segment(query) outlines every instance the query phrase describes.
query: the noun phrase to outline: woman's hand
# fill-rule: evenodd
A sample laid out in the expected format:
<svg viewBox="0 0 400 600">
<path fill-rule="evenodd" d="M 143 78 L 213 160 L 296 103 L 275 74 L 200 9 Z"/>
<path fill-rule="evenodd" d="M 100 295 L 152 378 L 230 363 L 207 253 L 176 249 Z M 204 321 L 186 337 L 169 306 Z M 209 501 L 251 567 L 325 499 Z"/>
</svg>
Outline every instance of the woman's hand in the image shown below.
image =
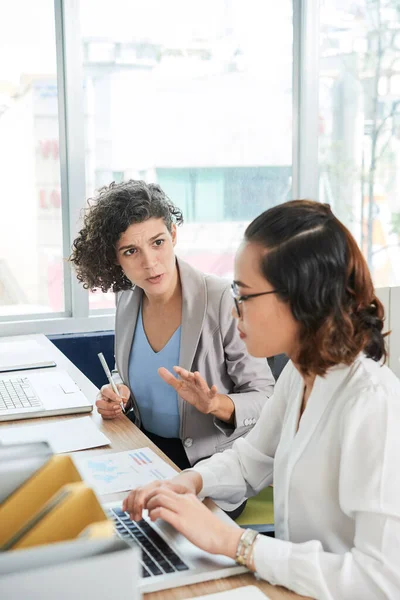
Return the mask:
<svg viewBox="0 0 400 600">
<path fill-rule="evenodd" d="M 105 419 L 112 419 L 117 417 L 123 412 L 120 405 L 121 401 L 125 407 L 130 395 L 130 390 L 125 384 L 117 384 L 117 388 L 120 394 L 117 397 L 110 384 L 107 384 L 102 387 L 96 399 L 96 406 L 100 415 Z"/>
<path fill-rule="evenodd" d="M 237 527 L 224 522 L 215 515 L 193 494 L 188 493 L 180 494 L 163 484 L 150 492 L 147 498 L 147 507 L 150 519 L 154 521 L 159 518 L 165 520 L 174 527 L 190 541 L 203 550 L 213 554 L 220 554 L 234 558 L 243 529 Z"/>
<path fill-rule="evenodd" d="M 152 497 L 155 491 L 162 487 L 171 490 L 180 495 L 189 493 L 195 495 L 199 493 L 203 484 L 202 479 L 200 474 L 193 471 L 188 471 L 181 473 L 172 479 L 164 481 L 154 481 L 145 486 L 134 489 L 129 494 L 123 501 L 122 508 L 124 511 L 128 512 L 132 520 L 138 521 L 142 519 L 142 511 L 147 508 L 148 499 Z"/>
<path fill-rule="evenodd" d="M 193 406 L 202 413 L 207 414 L 212 414 L 225 421 L 230 422 L 233 416 L 235 407 L 232 401 L 228 396 L 219 394 L 215 385 L 210 388 L 199 372 L 192 373 L 180 367 L 175 366 L 174 371 L 181 377 L 178 379 L 169 371 L 163 367 L 159 368 L 158 372 L 160 376 L 164 381 L 175 389 L 181 398 Z"/>
</svg>

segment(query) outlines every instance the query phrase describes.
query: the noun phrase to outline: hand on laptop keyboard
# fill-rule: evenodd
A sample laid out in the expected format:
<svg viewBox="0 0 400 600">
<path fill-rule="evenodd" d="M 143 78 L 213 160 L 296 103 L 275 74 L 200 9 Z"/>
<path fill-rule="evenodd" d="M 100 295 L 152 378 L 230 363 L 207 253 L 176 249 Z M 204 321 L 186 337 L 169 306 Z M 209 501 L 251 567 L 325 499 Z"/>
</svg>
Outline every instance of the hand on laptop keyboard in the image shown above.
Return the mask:
<svg viewBox="0 0 400 600">
<path fill-rule="evenodd" d="M 128 513 L 133 520 L 140 521 L 143 509 L 147 509 L 151 520 L 163 519 L 171 525 L 195 545 L 209 553 L 216 554 L 222 554 L 231 558 L 235 558 L 239 540 L 243 530 L 235 525 L 221 520 L 208 509 L 197 497 L 203 485 L 201 475 L 194 471 L 185 471 L 172 479 L 164 482 L 157 481 L 132 491 L 123 502 L 122 509 Z"/>
<path fill-rule="evenodd" d="M 234 559 L 238 545 L 243 529 L 221 520 L 214 514 L 193 494 L 179 494 L 165 486 L 160 486 L 147 501 L 148 516 L 152 521 L 162 519 L 171 525 L 191 542 L 203 550 L 212 554 L 222 554 Z"/>
<path fill-rule="evenodd" d="M 147 502 L 150 497 L 153 496 L 155 491 L 162 486 L 170 489 L 179 494 L 197 494 L 200 490 L 202 486 L 201 476 L 193 471 L 184 472 L 169 480 L 163 481 L 155 481 L 145 486 L 133 489 L 123 502 L 123 510 L 129 513 L 132 520 L 137 521 L 142 520 L 142 511 L 147 508 Z"/>
</svg>

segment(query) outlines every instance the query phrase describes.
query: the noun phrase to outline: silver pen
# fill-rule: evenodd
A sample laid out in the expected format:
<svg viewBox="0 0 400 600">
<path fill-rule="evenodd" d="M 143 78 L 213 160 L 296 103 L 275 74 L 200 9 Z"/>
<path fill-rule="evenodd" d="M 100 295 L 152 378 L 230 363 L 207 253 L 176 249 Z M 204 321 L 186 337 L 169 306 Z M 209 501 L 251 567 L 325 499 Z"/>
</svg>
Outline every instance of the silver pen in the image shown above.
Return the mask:
<svg viewBox="0 0 400 600">
<path fill-rule="evenodd" d="M 114 392 L 117 396 L 120 396 L 118 389 L 112 377 L 110 370 L 103 354 L 104 353 L 98 353 L 98 356 L 100 361 L 102 365 L 108 380 Z M 125 412 L 125 408 L 123 403 L 121 400 L 120 405 L 120 406 L 123 412 Z"/>
</svg>

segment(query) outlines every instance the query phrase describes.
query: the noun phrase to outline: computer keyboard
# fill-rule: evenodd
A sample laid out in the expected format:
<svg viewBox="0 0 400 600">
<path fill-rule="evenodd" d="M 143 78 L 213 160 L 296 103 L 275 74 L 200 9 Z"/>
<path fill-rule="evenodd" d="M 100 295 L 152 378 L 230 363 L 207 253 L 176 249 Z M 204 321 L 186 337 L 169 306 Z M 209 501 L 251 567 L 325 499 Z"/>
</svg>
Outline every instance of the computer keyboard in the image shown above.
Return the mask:
<svg viewBox="0 0 400 600">
<path fill-rule="evenodd" d="M 33 390 L 29 382 L 28 378 L 24 377 L 19 378 L 15 377 L 11 379 L 0 379 L 0 411 L 4 411 L 19 408 L 32 408 L 37 409 L 43 406 L 43 405 Z"/>
<path fill-rule="evenodd" d="M 114 521 L 117 536 L 127 541 L 140 546 L 142 551 L 142 576 L 146 577 L 174 573 L 180 571 L 188 570 L 189 568 L 147 521 L 143 520 L 138 522 L 132 522 L 127 512 L 114 508 L 109 511 L 111 517 Z"/>
</svg>

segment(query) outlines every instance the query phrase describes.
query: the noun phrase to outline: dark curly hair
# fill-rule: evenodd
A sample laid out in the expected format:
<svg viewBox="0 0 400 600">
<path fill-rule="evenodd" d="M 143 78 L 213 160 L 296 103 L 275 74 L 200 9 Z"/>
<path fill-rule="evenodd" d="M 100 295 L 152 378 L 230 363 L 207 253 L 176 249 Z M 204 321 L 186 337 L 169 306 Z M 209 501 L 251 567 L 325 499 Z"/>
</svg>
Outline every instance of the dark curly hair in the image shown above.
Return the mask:
<svg viewBox="0 0 400 600">
<path fill-rule="evenodd" d="M 114 182 L 100 189 L 97 196 L 88 200 L 88 205 L 83 218 L 84 226 L 80 231 L 72 246 L 72 253 L 68 260 L 74 264 L 78 280 L 83 283 L 83 288 L 93 290 L 100 289 L 104 292 L 112 291 L 116 292 L 132 288 L 132 283 L 124 274 L 121 268 L 116 262 L 116 245 L 120 237 L 131 224 L 143 222 L 151 218 L 162 218 L 166 226 L 171 233 L 172 223 L 179 225 L 183 223 L 183 217 L 181 212 L 170 200 L 159 185 L 145 182 L 140 180 L 130 180 L 118 184 Z"/>
<path fill-rule="evenodd" d="M 384 318 L 384 307 L 376 296 L 367 264 L 355 240 L 349 231 L 332 213 L 329 205 L 306 200 L 295 200 L 271 208 L 256 218 L 245 231 L 245 240 L 256 243 L 267 250 L 261 261 L 261 272 L 277 291 L 280 298 L 289 304 L 294 317 L 300 324 L 300 350 L 295 360 L 303 374 L 324 375 L 329 367 L 342 363 L 350 365 L 361 351 L 376 361 L 387 358 L 383 334 Z"/>
</svg>

